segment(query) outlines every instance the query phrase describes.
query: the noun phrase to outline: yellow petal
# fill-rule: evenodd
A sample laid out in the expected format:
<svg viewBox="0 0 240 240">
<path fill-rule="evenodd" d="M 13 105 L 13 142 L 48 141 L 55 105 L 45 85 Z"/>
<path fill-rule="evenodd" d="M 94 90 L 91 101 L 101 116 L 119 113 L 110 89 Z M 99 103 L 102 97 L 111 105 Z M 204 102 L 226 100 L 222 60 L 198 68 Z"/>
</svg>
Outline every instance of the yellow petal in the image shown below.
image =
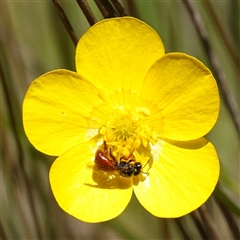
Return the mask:
<svg viewBox="0 0 240 240">
<path fill-rule="evenodd" d="M 101 88 L 101 92 L 105 92 L 107 94 L 111 94 L 115 92 L 115 90 L 128 89 L 138 92 L 141 86 L 145 76 L 148 70 L 153 63 L 164 54 L 164 48 L 161 40 L 157 33 L 149 26 L 140 20 L 130 17 L 122 17 L 103 20 L 97 23 L 93 26 L 83 35 L 79 41 L 76 52 L 76 64 L 77 72 L 94 84 L 97 88 Z"/>
<path fill-rule="evenodd" d="M 96 147 L 89 143 L 83 143 L 69 150 L 61 156 L 56 159 L 51 168 L 50 173 L 50 182 L 53 193 L 60 207 L 65 211 L 76 218 L 86 222 L 99 222 L 106 221 L 115 217 L 122 213 L 131 199 L 132 191 L 132 179 L 123 178 L 117 175 L 113 175 L 111 180 L 109 179 L 109 175 L 101 171 L 95 172 L 88 167 L 89 163 L 93 163 Z"/>
<path fill-rule="evenodd" d="M 145 208 L 155 216 L 167 218 L 179 217 L 188 213 L 196 209 L 206 201 L 213 191 L 218 180 L 219 174 L 219 161 L 215 149 L 211 143 L 204 139 L 199 139 L 194 141 L 182 143 L 176 143 L 172 144 L 165 142 L 158 148 L 162 148 L 158 159 L 153 164 L 148 177 L 145 181 L 139 183 L 138 185 L 134 186 L 134 190 L 139 201 Z"/>
<path fill-rule="evenodd" d="M 219 111 L 219 96 L 216 83 L 211 73 L 201 62 L 194 58 L 185 54 L 179 53 L 165 54 L 167 55 L 160 59 L 152 66 L 147 75 L 142 88 L 141 94 L 144 104 L 148 103 L 151 106 L 153 113 L 148 120 L 148 124 L 151 124 L 154 129 L 159 132 L 160 136 L 166 138 L 176 140 L 181 140 L 185 141 L 200 138 L 211 130 L 217 119 Z M 157 124 L 155 114 L 159 114 L 159 124 Z"/>
<path fill-rule="evenodd" d="M 65 70 L 56 70 L 43 75 L 32 82 L 26 94 L 23 105 L 23 122 L 25 131 L 31 143 L 39 150 L 50 155 L 60 155 L 68 149 L 82 142 L 86 141 L 97 134 L 97 129 L 109 116 L 98 113 L 96 116 L 92 111 L 94 107 L 100 105 L 103 101 L 99 98 L 99 93 L 95 87 L 76 73 Z"/>
</svg>

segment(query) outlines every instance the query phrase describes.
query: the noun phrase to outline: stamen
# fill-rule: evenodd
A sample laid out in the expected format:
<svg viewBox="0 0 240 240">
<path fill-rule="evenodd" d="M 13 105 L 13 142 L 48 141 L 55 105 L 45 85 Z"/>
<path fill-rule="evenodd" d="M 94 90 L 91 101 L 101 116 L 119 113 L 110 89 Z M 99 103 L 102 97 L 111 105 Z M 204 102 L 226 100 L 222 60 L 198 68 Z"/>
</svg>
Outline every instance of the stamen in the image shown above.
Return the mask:
<svg viewBox="0 0 240 240">
<path fill-rule="evenodd" d="M 140 145 L 147 147 L 149 143 L 153 143 L 157 141 L 157 136 L 155 132 L 148 126 L 143 122 L 150 114 L 149 109 L 145 108 L 138 108 L 133 111 L 132 109 L 128 108 L 124 108 L 122 105 L 113 109 L 112 114 L 109 119 L 105 126 L 102 127 L 99 132 L 102 134 L 104 139 L 108 145 L 111 145 L 112 153 L 115 157 L 119 156 L 123 156 L 127 157 L 136 149 L 140 147 Z"/>
</svg>

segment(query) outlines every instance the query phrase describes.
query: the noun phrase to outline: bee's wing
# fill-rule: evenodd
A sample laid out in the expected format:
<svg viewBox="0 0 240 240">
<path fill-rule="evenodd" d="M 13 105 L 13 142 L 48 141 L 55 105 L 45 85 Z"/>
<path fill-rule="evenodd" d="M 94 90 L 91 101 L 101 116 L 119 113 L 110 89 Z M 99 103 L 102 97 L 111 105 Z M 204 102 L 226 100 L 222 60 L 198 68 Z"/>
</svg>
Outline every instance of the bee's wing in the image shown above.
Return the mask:
<svg viewBox="0 0 240 240">
<path fill-rule="evenodd" d="M 87 164 L 87 168 L 92 170 L 95 171 L 102 171 L 109 172 L 114 171 L 116 170 L 114 166 L 102 165 L 96 165 L 91 162 Z"/>
</svg>

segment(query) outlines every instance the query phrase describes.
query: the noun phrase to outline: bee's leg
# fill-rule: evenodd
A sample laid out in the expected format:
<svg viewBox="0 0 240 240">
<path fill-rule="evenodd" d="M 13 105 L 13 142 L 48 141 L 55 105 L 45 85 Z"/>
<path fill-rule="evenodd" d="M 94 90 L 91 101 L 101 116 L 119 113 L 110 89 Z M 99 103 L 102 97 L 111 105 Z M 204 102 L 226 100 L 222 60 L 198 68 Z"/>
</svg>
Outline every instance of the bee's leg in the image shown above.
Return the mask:
<svg viewBox="0 0 240 240">
<path fill-rule="evenodd" d="M 107 154 L 108 153 L 108 149 L 105 139 L 103 143 L 104 145 L 104 153 Z"/>
<path fill-rule="evenodd" d="M 112 150 L 110 147 L 110 153 L 109 154 L 111 158 L 114 165 L 116 165 L 118 162 L 115 156 L 113 155 Z"/>
</svg>

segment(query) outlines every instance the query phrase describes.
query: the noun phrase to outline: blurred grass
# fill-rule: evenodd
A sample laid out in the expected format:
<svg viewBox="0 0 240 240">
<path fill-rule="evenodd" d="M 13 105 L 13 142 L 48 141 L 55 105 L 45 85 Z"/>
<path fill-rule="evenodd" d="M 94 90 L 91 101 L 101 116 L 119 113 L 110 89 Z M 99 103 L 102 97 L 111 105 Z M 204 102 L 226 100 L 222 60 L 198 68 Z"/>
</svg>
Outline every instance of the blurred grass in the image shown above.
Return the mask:
<svg viewBox="0 0 240 240">
<path fill-rule="evenodd" d="M 75 70 L 75 48 L 57 15 L 52 3 L 48 1 L 31 1 L 1 1 L 1 70 L 3 74 L 1 88 L 1 183 L 1 224 L 4 231 L 1 231 L 1 237 L 7 239 L 170 239 L 184 239 L 182 234 L 174 219 L 157 219 L 142 208 L 134 196 L 124 213 L 112 221 L 96 224 L 89 224 L 78 221 L 61 210 L 53 198 L 48 181 L 48 174 L 53 158 L 41 154 L 32 147 L 25 136 L 22 125 L 21 107 L 24 95 L 29 85 L 36 77 L 50 70 L 61 68 Z M 133 4 L 135 16 L 148 23 L 160 34 L 167 52 L 178 51 L 186 53 L 196 57 L 209 66 L 209 61 L 199 40 L 190 18 L 181 1 L 162 1 L 129 1 Z M 223 201 L 230 210 L 237 213 L 239 205 L 239 138 L 231 117 L 226 106 L 222 100 L 219 120 L 207 138 L 215 144 L 221 163 L 221 174 L 220 183 L 224 194 Z M 228 85 L 235 99 L 239 104 L 239 69 L 237 70 L 212 17 L 206 4 L 202 1 L 196 1 L 195 3 L 205 23 L 211 44 L 227 80 Z M 234 50 L 239 58 L 239 1 L 214 1 L 210 2 Z M 61 3 L 79 38 L 90 26 L 75 1 L 61 1 Z M 221 239 L 233 239 L 226 221 L 212 196 L 206 204 L 210 212 Z M 192 220 L 192 216 L 188 215 L 180 219 L 183 225 L 192 239 L 199 239 L 200 235 Z M 103 18 L 93 0 L 89 2 L 98 20 Z M 128 11 L 129 2 L 121 1 Z M 230 208 L 234 203 L 237 208 Z M 32 195 L 32 202 L 28 197 Z M 33 208 L 36 212 L 35 218 Z M 239 219 L 235 220 L 239 223 Z"/>
</svg>

